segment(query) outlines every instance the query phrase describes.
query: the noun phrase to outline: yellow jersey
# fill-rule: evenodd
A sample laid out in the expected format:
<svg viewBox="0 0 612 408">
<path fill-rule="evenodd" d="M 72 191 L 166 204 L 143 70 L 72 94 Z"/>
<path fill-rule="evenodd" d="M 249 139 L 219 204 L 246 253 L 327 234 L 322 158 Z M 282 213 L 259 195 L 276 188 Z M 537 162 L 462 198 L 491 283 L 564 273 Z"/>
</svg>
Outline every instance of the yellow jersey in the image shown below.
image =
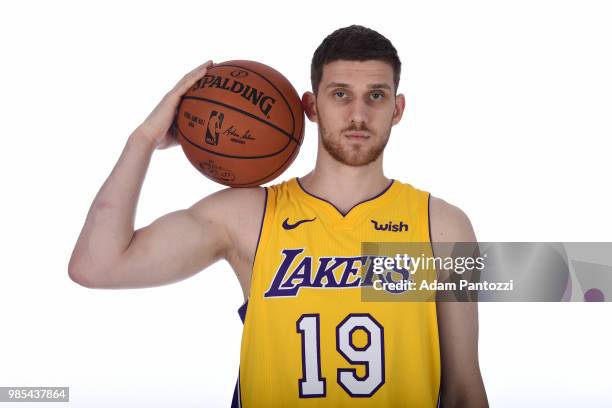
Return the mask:
<svg viewBox="0 0 612 408">
<path fill-rule="evenodd" d="M 259 407 L 435 407 L 438 403 L 440 380 L 440 355 L 435 301 L 364 301 L 361 287 L 367 279 L 372 280 L 371 263 L 362 252 L 362 242 L 417 242 L 430 244 L 429 215 L 429 194 L 394 179 L 380 194 L 356 205 L 344 215 L 331 203 L 307 192 L 296 178 L 265 188 L 266 202 L 253 267 L 248 301 L 238 310 L 244 324 L 241 347 L 240 368 L 232 406 L 249 408 Z"/>
</svg>

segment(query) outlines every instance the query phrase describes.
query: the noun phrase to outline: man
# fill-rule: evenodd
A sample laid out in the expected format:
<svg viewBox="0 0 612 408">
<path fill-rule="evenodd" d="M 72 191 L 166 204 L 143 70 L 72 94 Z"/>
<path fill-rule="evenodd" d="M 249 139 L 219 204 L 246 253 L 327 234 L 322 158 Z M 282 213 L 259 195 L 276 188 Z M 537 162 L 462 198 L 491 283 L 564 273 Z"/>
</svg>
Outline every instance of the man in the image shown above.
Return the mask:
<svg viewBox="0 0 612 408">
<path fill-rule="evenodd" d="M 134 217 L 138 197 L 153 151 L 177 144 L 171 124 L 182 95 L 206 72 L 211 60 L 186 75 L 167 95 L 128 139 L 123 153 L 93 202 L 69 263 L 69 276 L 80 285 L 93 288 L 136 288 L 166 284 L 190 277 L 220 259 L 225 259 L 238 275 L 246 302 L 239 310 L 244 323 L 240 371 L 234 399 L 235 406 L 359 406 L 392 407 L 400 406 L 487 407 L 487 401 L 477 359 L 477 308 L 475 303 L 437 302 L 369 302 L 361 301 L 358 272 L 362 259 L 360 242 L 476 242 L 470 222 L 461 210 L 410 185 L 386 178 L 383 173 L 383 153 L 392 127 L 400 121 L 406 103 L 403 95 L 397 93 L 401 65 L 394 46 L 381 34 L 358 25 L 339 29 L 325 39 L 313 56 L 311 75 L 313 91 L 304 93 L 302 100 L 307 117 L 319 126 L 319 143 L 315 168 L 307 175 L 265 188 L 225 189 L 202 199 L 189 208 L 168 214 L 134 232 Z M 376 226 L 390 220 L 401 227 L 393 230 Z"/>
</svg>

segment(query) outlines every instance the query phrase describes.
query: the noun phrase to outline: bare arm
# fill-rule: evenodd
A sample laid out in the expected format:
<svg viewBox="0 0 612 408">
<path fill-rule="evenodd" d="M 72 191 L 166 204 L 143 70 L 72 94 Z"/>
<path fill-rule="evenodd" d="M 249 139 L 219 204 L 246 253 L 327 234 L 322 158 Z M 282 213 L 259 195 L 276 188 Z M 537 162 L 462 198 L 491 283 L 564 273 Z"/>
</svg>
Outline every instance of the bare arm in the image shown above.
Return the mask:
<svg viewBox="0 0 612 408">
<path fill-rule="evenodd" d="M 437 307 L 442 373 L 440 391 L 442 408 L 457 407 L 470 407 L 479 408 L 488 407 L 488 402 L 478 362 L 478 311 L 476 302 L 438 302 Z M 459 209 L 438 198 L 431 197 L 430 207 L 431 237 L 433 243 L 440 242 L 476 242 L 476 238 L 468 217 Z M 438 256 L 446 256 L 439 254 L 434 254 Z"/>
<path fill-rule="evenodd" d="M 182 279 L 204 268 L 222 256 L 230 243 L 223 225 L 212 216 L 230 198 L 228 193 L 219 193 L 206 198 L 189 209 L 173 212 L 160 218 L 147 227 L 134 231 L 134 220 L 139 195 L 153 152 L 176 144 L 176 139 L 169 129 L 181 98 L 194 82 L 205 74 L 211 62 L 207 62 L 184 76 L 171 91 L 167 93 L 150 115 L 130 136 L 116 165 L 94 199 L 72 254 L 68 268 L 69 275 L 76 282 L 87 287 L 114 288 L 154 286 Z"/>
</svg>

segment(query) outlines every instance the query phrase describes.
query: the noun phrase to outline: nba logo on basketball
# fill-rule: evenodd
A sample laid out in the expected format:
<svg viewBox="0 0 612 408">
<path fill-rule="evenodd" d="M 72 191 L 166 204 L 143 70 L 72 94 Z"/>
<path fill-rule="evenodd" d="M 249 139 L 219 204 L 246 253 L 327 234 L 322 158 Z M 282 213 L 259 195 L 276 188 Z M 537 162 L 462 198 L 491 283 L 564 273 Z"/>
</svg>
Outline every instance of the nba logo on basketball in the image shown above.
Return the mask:
<svg viewBox="0 0 612 408">
<path fill-rule="evenodd" d="M 222 123 L 223 125 L 224 114 L 216 111 L 212 111 L 208 120 L 208 125 L 206 131 L 205 142 L 211 145 L 217 145 L 218 143 L 219 133 L 221 129 Z"/>
</svg>

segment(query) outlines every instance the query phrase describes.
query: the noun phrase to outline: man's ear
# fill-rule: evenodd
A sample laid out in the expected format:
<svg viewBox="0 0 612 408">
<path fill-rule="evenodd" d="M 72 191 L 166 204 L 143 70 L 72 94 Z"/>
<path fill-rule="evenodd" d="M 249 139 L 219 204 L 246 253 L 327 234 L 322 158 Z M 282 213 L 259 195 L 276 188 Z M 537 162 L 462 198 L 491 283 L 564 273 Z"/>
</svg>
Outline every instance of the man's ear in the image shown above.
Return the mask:
<svg viewBox="0 0 612 408">
<path fill-rule="evenodd" d="M 305 92 L 302 97 L 302 106 L 306 115 L 310 121 L 318 123 L 318 120 L 316 108 L 316 96 L 311 92 Z"/>
<path fill-rule="evenodd" d="M 396 125 L 401 119 L 402 118 L 405 107 L 405 98 L 403 94 L 398 94 L 395 98 L 395 106 L 392 121 L 392 125 Z"/>
</svg>

